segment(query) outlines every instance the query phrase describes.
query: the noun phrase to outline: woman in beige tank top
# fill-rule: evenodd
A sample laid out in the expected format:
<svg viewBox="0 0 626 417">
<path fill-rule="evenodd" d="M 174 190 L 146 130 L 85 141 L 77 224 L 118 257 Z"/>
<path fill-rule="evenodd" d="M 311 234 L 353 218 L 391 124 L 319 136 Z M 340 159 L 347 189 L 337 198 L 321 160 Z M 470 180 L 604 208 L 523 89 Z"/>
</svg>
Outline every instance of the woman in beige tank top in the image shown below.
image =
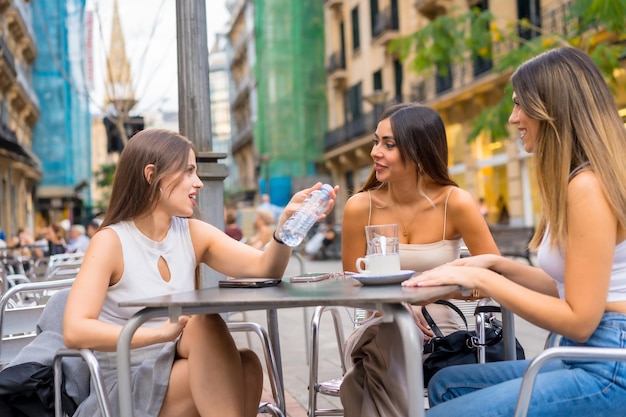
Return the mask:
<svg viewBox="0 0 626 417">
<path fill-rule="evenodd" d="M 351 197 L 345 206 L 342 227 L 342 263 L 345 271 L 354 271 L 357 258 L 364 256 L 366 249 L 365 225 L 399 224 L 401 268 L 414 270 L 418 273 L 457 259 L 463 242 L 472 254 L 499 254 L 498 250 L 476 201 L 469 193 L 459 188 L 447 173 L 448 149 L 445 127 L 438 113 L 429 107 L 415 104 L 397 104 L 388 108 L 383 114 L 374 135 L 371 155 L 373 162 L 371 174 L 359 192 Z M 385 324 L 379 321 L 361 327 L 349 338 L 347 346 L 353 366 L 346 375 L 340 392 L 346 416 L 403 416 L 408 414 L 405 388 L 404 368 L 401 349 L 400 336 L 393 324 Z M 444 306 L 428 305 L 428 311 L 445 334 L 459 329 L 452 310 Z M 426 340 L 434 335 L 425 324 L 420 312 L 416 311 L 416 321 Z"/>
</svg>

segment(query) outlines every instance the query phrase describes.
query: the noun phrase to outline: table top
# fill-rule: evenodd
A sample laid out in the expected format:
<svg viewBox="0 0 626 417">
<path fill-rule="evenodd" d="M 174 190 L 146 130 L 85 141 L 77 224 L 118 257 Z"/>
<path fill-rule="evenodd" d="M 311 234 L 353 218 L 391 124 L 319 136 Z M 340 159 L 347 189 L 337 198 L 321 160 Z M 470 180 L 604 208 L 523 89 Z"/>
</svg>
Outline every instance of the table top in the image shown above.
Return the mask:
<svg viewBox="0 0 626 417">
<path fill-rule="evenodd" d="M 298 307 L 324 305 L 339 305 L 364 308 L 375 308 L 383 304 L 394 304 L 401 303 L 424 304 L 442 298 L 461 288 L 457 286 L 442 286 L 423 288 L 406 288 L 399 284 L 387 285 L 363 285 L 351 278 L 310 283 L 299 283 L 293 284 L 284 279 L 278 286 L 261 288 L 211 288 L 177 293 L 156 297 L 128 301 L 120 303 L 120 307 L 177 307 L 188 308 L 212 306 L 216 312 L 227 311 L 231 308 L 245 310 Z"/>
</svg>

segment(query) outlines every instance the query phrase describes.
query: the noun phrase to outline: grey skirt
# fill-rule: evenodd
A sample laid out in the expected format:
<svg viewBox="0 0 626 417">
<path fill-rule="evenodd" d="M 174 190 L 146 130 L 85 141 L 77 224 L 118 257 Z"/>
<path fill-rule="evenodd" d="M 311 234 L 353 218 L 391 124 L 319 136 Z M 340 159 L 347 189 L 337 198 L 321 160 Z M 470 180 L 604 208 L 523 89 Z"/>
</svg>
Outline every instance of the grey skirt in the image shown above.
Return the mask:
<svg viewBox="0 0 626 417">
<path fill-rule="evenodd" d="M 160 411 L 168 385 L 176 350 L 176 342 L 169 342 L 164 344 L 158 344 L 142 348 L 131 350 L 131 379 L 133 406 L 133 416 L 138 417 L 156 417 Z M 113 415 L 119 415 L 119 400 L 117 366 L 116 360 L 117 356 L 116 352 L 94 352 L 99 362 L 111 405 Z M 102 415 L 95 392 L 92 385 L 90 394 L 79 406 L 73 417 L 98 417 Z"/>
</svg>

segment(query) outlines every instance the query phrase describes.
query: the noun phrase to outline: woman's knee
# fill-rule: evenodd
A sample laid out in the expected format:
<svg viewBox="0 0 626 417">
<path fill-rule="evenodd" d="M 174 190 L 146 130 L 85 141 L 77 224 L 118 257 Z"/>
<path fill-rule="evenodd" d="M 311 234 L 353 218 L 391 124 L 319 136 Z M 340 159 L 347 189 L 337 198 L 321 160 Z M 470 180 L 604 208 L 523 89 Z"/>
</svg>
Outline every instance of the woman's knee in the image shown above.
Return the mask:
<svg viewBox="0 0 626 417">
<path fill-rule="evenodd" d="M 260 375 L 262 376 L 263 370 L 259 357 L 252 350 L 243 348 L 239 350 L 240 355 L 241 359 L 242 367 L 245 373 L 249 374 Z"/>
<path fill-rule="evenodd" d="M 216 314 L 201 314 L 199 315 L 194 315 L 190 320 L 185 329 L 185 331 L 201 332 L 203 333 L 212 334 L 229 333 L 228 327 L 225 322 L 220 315 Z"/>
</svg>

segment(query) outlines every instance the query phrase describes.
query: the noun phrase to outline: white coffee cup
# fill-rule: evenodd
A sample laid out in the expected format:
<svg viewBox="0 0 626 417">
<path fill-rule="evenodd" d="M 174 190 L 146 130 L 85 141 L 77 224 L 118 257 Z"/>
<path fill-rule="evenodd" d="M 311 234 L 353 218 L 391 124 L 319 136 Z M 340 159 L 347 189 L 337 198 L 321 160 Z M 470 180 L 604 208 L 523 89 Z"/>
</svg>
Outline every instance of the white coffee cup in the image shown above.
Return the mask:
<svg viewBox="0 0 626 417">
<path fill-rule="evenodd" d="M 356 268 L 359 273 L 363 275 L 370 275 L 377 276 L 392 275 L 400 272 L 400 258 L 398 253 L 382 254 L 376 253 L 374 254 L 369 254 L 364 257 L 358 258 L 356 262 Z"/>
</svg>

